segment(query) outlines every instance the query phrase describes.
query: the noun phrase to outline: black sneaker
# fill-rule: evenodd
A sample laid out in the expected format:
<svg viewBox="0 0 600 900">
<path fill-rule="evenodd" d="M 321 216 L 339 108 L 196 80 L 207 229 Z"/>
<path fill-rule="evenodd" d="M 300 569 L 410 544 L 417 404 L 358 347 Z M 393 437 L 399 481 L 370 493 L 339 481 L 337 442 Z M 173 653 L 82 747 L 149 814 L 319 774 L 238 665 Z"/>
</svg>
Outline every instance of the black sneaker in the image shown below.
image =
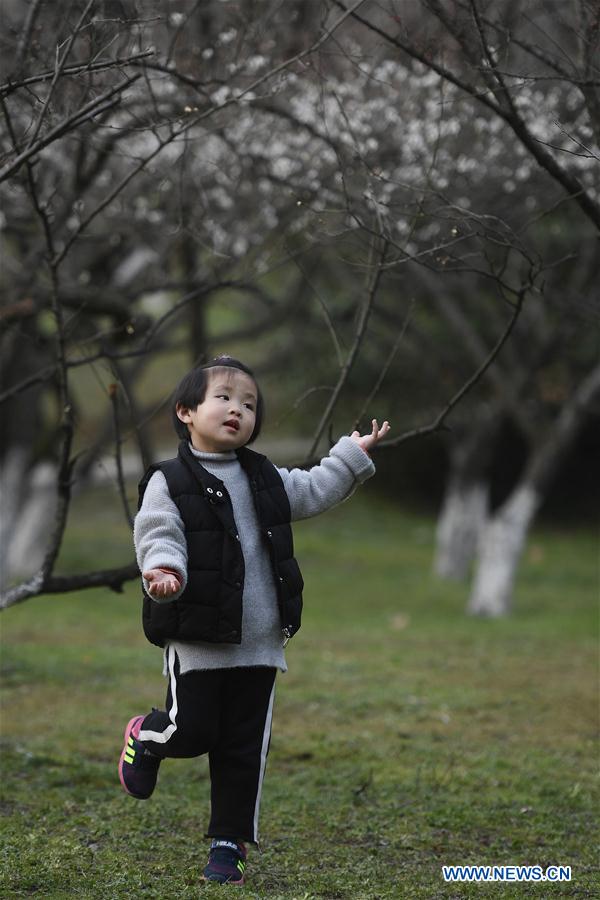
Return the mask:
<svg viewBox="0 0 600 900">
<path fill-rule="evenodd" d="M 228 839 L 213 839 L 211 843 L 208 862 L 203 873 L 203 880 L 212 881 L 224 884 L 243 885 L 247 853 L 245 845 Z"/>
<path fill-rule="evenodd" d="M 154 790 L 157 780 L 161 759 L 145 750 L 144 745 L 137 740 L 144 716 L 136 716 L 129 721 L 125 729 L 124 744 L 118 767 L 119 776 L 123 789 L 130 795 L 138 799 L 146 799 L 150 797 Z"/>
</svg>

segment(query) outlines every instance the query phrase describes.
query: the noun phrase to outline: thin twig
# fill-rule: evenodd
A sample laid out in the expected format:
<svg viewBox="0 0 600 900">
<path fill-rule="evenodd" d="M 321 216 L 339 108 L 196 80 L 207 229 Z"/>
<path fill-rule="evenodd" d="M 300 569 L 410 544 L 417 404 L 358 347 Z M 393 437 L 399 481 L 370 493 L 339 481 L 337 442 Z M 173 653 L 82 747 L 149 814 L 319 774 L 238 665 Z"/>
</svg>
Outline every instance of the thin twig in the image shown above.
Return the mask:
<svg viewBox="0 0 600 900">
<path fill-rule="evenodd" d="M 372 403 L 380 388 L 391 365 L 406 331 L 415 306 L 414 298 L 410 303 L 409 309 L 396 340 L 372 390 L 366 399 L 355 421 L 354 430 L 359 429 L 360 422 L 362 421 L 367 409 L 371 408 Z"/>
<path fill-rule="evenodd" d="M 425 65 L 426 67 L 485 105 L 503 119 L 533 158 L 575 201 L 590 220 L 600 230 L 600 206 L 589 192 L 585 191 L 578 177 L 558 163 L 551 154 L 538 144 L 527 124 L 513 106 L 506 108 L 490 99 L 480 89 L 449 69 L 435 61 L 418 47 L 389 34 L 384 30 L 353 11 L 351 16 L 371 31 L 377 34 L 389 43 Z M 349 11 L 341 0 L 331 0 L 341 9 Z"/>
<path fill-rule="evenodd" d="M 111 383 L 108 388 L 108 392 L 112 407 L 115 441 L 115 460 L 119 493 L 122 503 L 125 515 L 129 525 L 133 528 L 133 518 L 127 497 L 122 460 L 122 445 L 123 441 L 120 428 L 118 405 L 118 385 L 115 383 Z"/>
<path fill-rule="evenodd" d="M 443 423 L 455 407 L 480 380 L 497 356 L 509 337 L 520 314 L 527 288 L 523 288 L 515 305 L 513 313 L 506 328 L 483 363 L 452 398 L 431 424 L 407 432 L 394 439 L 385 440 L 378 444 L 377 449 L 396 447 L 412 439 L 436 432 L 442 428 Z"/>
<path fill-rule="evenodd" d="M 295 400 L 290 408 L 280 416 L 280 417 L 274 424 L 274 429 L 278 430 L 281 425 L 306 399 L 314 394 L 318 392 L 325 391 L 329 392 L 333 391 L 333 386 L 329 385 L 317 385 L 306 390 Z"/>
<path fill-rule="evenodd" d="M 258 87 L 295 63 L 312 54 L 325 43 L 346 19 L 352 15 L 366 0 L 358 0 L 353 6 L 345 10 L 343 15 L 312 45 L 305 50 L 286 60 L 259 78 L 242 90 L 220 104 L 211 104 L 207 109 L 183 124 L 180 128 L 171 130 L 169 136 L 159 143 L 156 149 L 138 163 L 115 187 L 107 196 L 103 202 L 98 205 L 73 233 L 64 246 L 55 262 L 60 263 L 80 235 L 88 226 L 113 200 L 139 172 L 143 170 L 163 149 L 189 130 L 210 116 L 240 102 L 249 93 L 255 91 Z"/>
<path fill-rule="evenodd" d="M 26 149 L 0 171 L 0 182 L 4 181 L 13 174 L 26 162 L 51 143 L 57 140 L 66 133 L 75 129 L 115 104 L 115 99 L 110 103 L 106 102 L 129 87 L 141 77 L 140 73 L 130 77 L 124 82 L 108 90 L 65 119 L 46 134 L 34 144 L 30 143 Z"/>
<path fill-rule="evenodd" d="M 62 78 L 84 73 L 103 71 L 110 69 L 139 64 L 140 60 L 155 55 L 155 51 L 151 49 L 130 56 L 99 61 L 94 63 L 88 62 L 66 67 L 61 72 Z M 17 81 L 9 80 L 0 86 L 0 95 L 6 96 L 23 87 L 46 81 L 55 75 L 55 71 L 51 70 Z"/>
<path fill-rule="evenodd" d="M 35 143 L 47 111 L 60 75 L 65 66 L 76 38 L 80 31 L 84 21 L 95 0 L 89 0 L 75 28 L 70 36 L 61 60 L 57 61 L 57 64 L 51 84 L 29 141 L 28 148 Z"/>
<path fill-rule="evenodd" d="M 368 288 L 361 312 L 354 340 L 345 362 L 341 370 L 339 378 L 325 409 L 314 435 L 312 444 L 308 455 L 313 458 L 320 440 L 330 420 L 331 415 L 349 375 L 364 337 L 368 321 L 382 273 L 389 242 L 384 238 L 378 261 L 371 273 L 370 284 Z"/>
<path fill-rule="evenodd" d="M 297 257 L 293 257 L 293 261 L 302 274 L 305 281 L 311 289 L 319 304 L 334 346 L 340 368 L 343 366 L 343 355 L 340 341 L 338 338 L 331 315 L 324 300 L 317 289 L 312 283 L 303 265 Z"/>
<path fill-rule="evenodd" d="M 16 61 L 17 69 L 21 68 L 26 50 L 27 50 L 34 24 L 43 0 L 35 0 L 31 4 L 28 13 L 27 19 L 24 27 L 20 35 L 16 55 Z"/>
</svg>

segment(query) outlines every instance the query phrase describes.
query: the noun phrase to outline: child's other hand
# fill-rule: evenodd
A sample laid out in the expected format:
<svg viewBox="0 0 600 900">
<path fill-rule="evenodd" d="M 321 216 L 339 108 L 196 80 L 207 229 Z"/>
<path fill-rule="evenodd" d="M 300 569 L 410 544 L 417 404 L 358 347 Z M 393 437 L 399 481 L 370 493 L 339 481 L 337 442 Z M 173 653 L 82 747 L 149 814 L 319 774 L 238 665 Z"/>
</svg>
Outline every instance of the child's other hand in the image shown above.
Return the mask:
<svg viewBox="0 0 600 900">
<path fill-rule="evenodd" d="M 181 583 L 177 574 L 171 571 L 155 568 L 142 573 L 144 578 L 148 583 L 148 591 L 153 597 L 162 598 L 168 597 L 176 593 L 181 588 Z"/>
<path fill-rule="evenodd" d="M 372 423 L 372 433 L 361 436 L 359 431 L 354 431 L 350 436 L 365 452 L 369 454 L 379 441 L 383 439 L 390 429 L 389 421 L 385 420 L 380 429 L 377 420 L 373 418 Z"/>
</svg>

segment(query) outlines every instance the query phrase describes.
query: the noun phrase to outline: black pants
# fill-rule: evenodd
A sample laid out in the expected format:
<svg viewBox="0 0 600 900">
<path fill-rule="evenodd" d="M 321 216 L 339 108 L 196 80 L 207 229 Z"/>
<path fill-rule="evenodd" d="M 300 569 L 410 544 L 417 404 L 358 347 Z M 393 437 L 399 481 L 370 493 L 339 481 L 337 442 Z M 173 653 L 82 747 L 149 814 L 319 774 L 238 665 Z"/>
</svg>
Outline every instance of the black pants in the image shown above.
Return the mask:
<svg viewBox="0 0 600 900">
<path fill-rule="evenodd" d="M 211 817 L 207 835 L 258 842 L 258 819 L 263 780 L 270 739 L 276 668 L 252 667 L 194 671 L 180 675 L 177 655 L 173 648 L 168 648 L 169 684 L 165 711 L 154 710 L 144 718 L 138 738 L 149 750 L 162 758 L 194 757 L 208 752 L 211 783 Z"/>
</svg>

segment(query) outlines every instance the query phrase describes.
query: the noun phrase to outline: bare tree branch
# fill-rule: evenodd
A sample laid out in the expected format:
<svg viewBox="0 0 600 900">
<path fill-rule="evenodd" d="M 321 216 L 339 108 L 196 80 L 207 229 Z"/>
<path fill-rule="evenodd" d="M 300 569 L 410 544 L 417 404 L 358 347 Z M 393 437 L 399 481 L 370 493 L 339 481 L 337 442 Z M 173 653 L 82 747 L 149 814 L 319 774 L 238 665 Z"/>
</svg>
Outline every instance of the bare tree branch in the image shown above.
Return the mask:
<svg viewBox="0 0 600 900">
<path fill-rule="evenodd" d="M 321 310 L 329 332 L 330 333 L 340 368 L 343 366 L 343 355 L 341 345 L 336 332 L 335 327 L 326 303 L 315 286 L 311 282 L 305 268 L 298 258 L 294 258 L 294 262 L 301 272 L 306 282 L 309 286 L 317 301 Z"/>
<path fill-rule="evenodd" d="M 381 370 L 373 387 L 356 418 L 353 430 L 358 430 L 368 408 L 370 408 L 374 399 L 377 395 L 395 357 L 402 341 L 406 333 L 415 305 L 414 300 L 412 300 L 407 313 L 392 348 L 384 365 Z"/>
<path fill-rule="evenodd" d="M 18 70 L 22 66 L 26 52 L 28 48 L 36 18 L 44 0 L 34 0 L 30 5 L 26 22 L 19 38 L 16 56 L 16 65 Z"/>
<path fill-rule="evenodd" d="M 346 11 L 367 28 L 380 36 L 387 42 L 408 54 L 486 106 L 506 122 L 539 165 L 544 169 L 566 190 L 596 227 L 600 230 L 600 206 L 585 189 L 577 177 L 563 168 L 539 143 L 512 104 L 507 110 L 500 104 L 489 99 L 486 94 L 432 59 L 413 45 L 389 34 L 368 20 L 347 8 L 341 0 L 332 0 L 338 7 Z"/>
<path fill-rule="evenodd" d="M 90 588 L 107 587 L 114 592 L 121 593 L 125 583 L 134 579 L 140 575 L 137 563 L 133 562 L 125 566 L 118 568 L 91 572 L 79 575 L 61 576 L 57 575 L 44 579 L 40 573 L 23 583 L 7 590 L 0 598 L 0 611 L 31 598 L 43 594 L 63 593 Z"/>
<path fill-rule="evenodd" d="M 119 57 L 95 62 L 91 60 L 84 63 L 64 67 L 60 74 L 62 78 L 85 73 L 104 71 L 111 69 L 130 66 L 155 55 L 155 51 L 151 49 L 125 57 Z M 15 81 L 10 79 L 0 86 L 0 96 L 8 96 L 21 88 L 44 82 L 55 76 L 56 71 L 52 70 Z"/>
<path fill-rule="evenodd" d="M 107 102 L 117 95 L 119 95 L 142 76 L 135 74 L 119 85 L 106 91 L 69 116 L 34 143 L 30 142 L 26 150 L 21 153 L 10 163 L 0 170 L 0 182 L 4 181 L 16 172 L 20 167 L 43 149 L 65 135 L 106 110 L 113 107 L 117 101 Z"/>
<path fill-rule="evenodd" d="M 398 446 L 409 440 L 439 431 L 442 427 L 447 417 L 457 405 L 480 380 L 492 363 L 508 339 L 521 312 L 526 290 L 524 288 L 515 306 L 512 316 L 504 332 L 500 337 L 490 353 L 479 368 L 450 400 L 446 406 L 431 424 L 423 426 L 405 433 L 396 438 L 382 441 L 377 448 L 381 449 Z"/>
<path fill-rule="evenodd" d="M 58 59 L 58 47 L 56 48 L 57 60 L 56 68 L 50 86 L 49 90 L 45 98 L 28 144 L 28 149 L 32 147 L 35 143 L 44 119 L 48 109 L 58 81 L 67 61 L 74 43 L 95 0 L 89 0 L 86 5 L 77 24 L 70 35 L 67 45 L 61 59 Z"/>
<path fill-rule="evenodd" d="M 110 383 L 108 390 L 109 396 L 113 413 L 113 419 L 115 434 L 115 461 L 116 465 L 118 489 L 126 519 L 131 527 L 133 527 L 133 517 L 130 509 L 126 491 L 123 469 L 122 458 L 122 447 L 123 441 L 120 428 L 118 402 L 118 384 Z"/>
<path fill-rule="evenodd" d="M 339 378 L 318 424 L 308 456 L 313 457 L 343 388 L 347 380 L 366 332 L 366 328 L 382 274 L 383 268 L 388 247 L 388 241 L 383 239 L 378 254 L 378 259 L 369 275 L 370 282 L 360 314 L 353 343 L 342 367 Z M 371 250 L 375 251 L 374 244 Z"/>
<path fill-rule="evenodd" d="M 225 32 L 205 52 L 195 28 L 206 18 L 201 0 L 182 18 L 150 27 L 91 16 L 87 0 L 64 12 L 35 0 L 32 5 L 58 46 L 56 66 L 49 70 L 48 44 L 28 48 L 26 62 L 0 89 L 12 150 L 4 171 L 26 175 L 6 188 L 10 281 L 3 336 L 14 360 L 0 402 L 41 384 L 27 399 L 60 396 L 60 507 L 41 570 L 4 595 L 0 607 L 42 593 L 103 585 L 116 589 L 138 573 L 136 566 L 62 577 L 54 574 L 74 478 L 84 482 L 92 461 L 114 444 L 121 504 L 131 522 L 121 455 L 122 443 L 168 402 L 167 396 L 144 407 L 137 395 L 136 379 L 148 360 L 165 351 L 201 361 L 215 345 L 264 337 L 268 358 L 254 368 L 259 376 L 291 362 L 306 369 L 305 353 L 336 351 L 340 371 L 333 387 L 302 382 L 294 408 L 317 391 L 328 391 L 311 448 L 312 455 L 332 427 L 332 416 L 363 356 L 365 371 L 377 360 L 359 420 L 384 386 L 402 346 L 403 363 L 431 355 L 425 384 L 411 371 L 415 400 L 436 390 L 431 423 L 383 444 L 384 448 L 441 429 L 467 393 L 484 378 L 503 346 L 504 365 L 493 381 L 496 388 L 506 370 L 518 371 L 517 387 L 527 381 L 516 330 L 514 360 L 506 344 L 535 273 L 548 279 L 575 247 L 560 231 L 566 221 L 573 240 L 584 242 L 590 230 L 569 204 L 534 228 L 548 170 L 538 152 L 551 156 L 561 173 L 591 183 L 587 161 L 572 153 L 560 157 L 539 135 L 555 133 L 547 115 L 534 132 L 529 113 L 535 78 L 563 77 L 555 66 L 520 49 L 511 31 L 490 23 L 479 0 L 460 0 L 459 21 L 453 19 L 459 0 L 421 0 L 422 22 L 409 14 L 406 28 L 385 34 L 385 8 L 369 5 L 374 23 L 357 14 L 362 2 L 324 6 L 316 32 L 287 23 L 284 4 L 273 4 L 266 19 L 276 38 L 270 51 L 260 28 Z M 412 261 L 435 283 L 435 296 L 453 296 L 451 277 L 477 300 L 453 326 L 467 340 L 451 341 L 446 322 L 423 306 L 412 318 L 391 288 L 394 277 L 411 298 L 417 281 Z M 86 366 L 99 382 L 103 402 L 93 416 L 82 410 L 85 427 L 94 429 L 94 441 L 73 470 L 72 371 Z M 537 87 L 564 102 L 565 146 L 581 154 L 591 146 L 583 98 L 559 84 Z M 532 315 L 527 305 L 522 320 L 537 335 L 533 356 L 547 349 L 544 315 Z M 544 71 L 513 84 L 507 70 L 523 61 Z M 590 55 L 588 69 L 575 65 L 571 82 L 579 88 L 596 77 Z M 238 22 L 238 12 L 224 7 L 215 16 L 215 29 Z M 419 36 L 432 21 L 440 41 L 428 51 Z M 307 301 L 309 287 L 320 303 L 330 337 Z M 134 91 L 113 86 L 133 70 L 140 81 Z M 55 417 L 40 429 L 55 453 Z M 41 231 L 32 228 L 25 190 L 29 190 Z M 538 147 L 537 158 L 517 135 L 520 126 Z M 574 23 L 569 40 L 586 39 L 586 25 Z M 508 194 L 527 182 L 529 204 Z M 151 456 L 148 440 L 139 439 L 141 459 Z M 148 61 L 151 52 L 127 53 L 157 43 L 156 57 Z M 593 279 L 585 279 L 577 296 L 591 292 Z M 124 389 L 106 388 L 107 372 Z M 488 147 L 497 167 L 481 161 Z M 378 312 L 386 328 L 369 327 Z M 350 331 L 349 352 L 342 342 L 343 329 Z M 356 296 L 357 276 L 364 277 L 364 289 Z M 371 238 L 369 259 L 361 250 Z M 472 121 L 461 120 L 465 106 Z"/>
</svg>

